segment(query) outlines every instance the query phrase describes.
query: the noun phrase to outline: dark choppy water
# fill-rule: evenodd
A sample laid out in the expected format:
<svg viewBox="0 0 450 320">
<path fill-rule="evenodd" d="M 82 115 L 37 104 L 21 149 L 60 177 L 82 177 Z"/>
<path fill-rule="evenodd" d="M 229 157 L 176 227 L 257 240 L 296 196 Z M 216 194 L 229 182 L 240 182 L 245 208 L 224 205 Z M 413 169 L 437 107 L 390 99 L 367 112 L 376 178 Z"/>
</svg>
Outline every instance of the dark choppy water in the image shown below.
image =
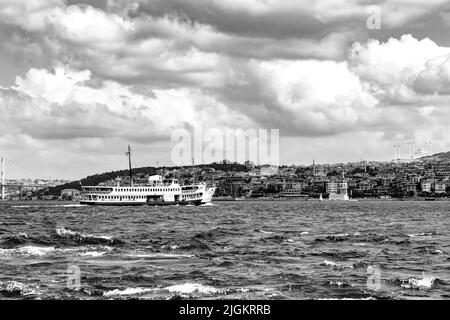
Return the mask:
<svg viewBox="0 0 450 320">
<path fill-rule="evenodd" d="M 153 299 L 190 298 L 223 299 L 396 298 L 406 299 L 423 298 L 450 298 L 450 202 L 293 202 L 255 202 L 235 201 L 197 207 L 89 207 L 57 202 L 16 203 L 8 202 L 0 205 L 0 298 L 27 299 L 124 299 L 132 298 Z M 67 284 L 69 265 L 71 270 L 80 270 L 80 287 L 76 291 L 76 281 L 72 280 Z"/>
</svg>

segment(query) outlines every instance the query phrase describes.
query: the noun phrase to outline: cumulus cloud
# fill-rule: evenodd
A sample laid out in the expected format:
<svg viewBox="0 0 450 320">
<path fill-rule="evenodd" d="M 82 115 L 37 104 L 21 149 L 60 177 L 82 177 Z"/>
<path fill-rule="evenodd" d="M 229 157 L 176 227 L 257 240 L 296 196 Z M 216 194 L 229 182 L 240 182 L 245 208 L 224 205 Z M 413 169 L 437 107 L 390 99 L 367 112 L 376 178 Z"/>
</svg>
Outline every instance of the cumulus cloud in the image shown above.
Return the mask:
<svg viewBox="0 0 450 320">
<path fill-rule="evenodd" d="M 425 21 L 442 16 L 441 8 L 446 8 L 445 1 L 394 0 L 390 1 L 244 1 L 159 0 L 137 1 L 107 0 L 44 0 L 22 1 L 0 0 L 0 58 L 5 57 L 14 64 L 7 72 L 17 72 L 4 79 L 16 79 L 12 84 L 0 78 L 0 147 L 24 158 L 31 153 L 51 162 L 48 150 L 53 149 L 63 157 L 64 151 L 77 159 L 87 168 L 97 162 L 95 156 L 83 158 L 75 155 L 102 153 L 106 156 L 118 152 L 118 145 L 132 142 L 144 148 L 148 145 L 162 153 L 155 158 L 169 158 L 168 141 L 173 128 L 197 126 L 223 128 L 279 128 L 283 141 L 297 141 L 305 145 L 309 138 L 322 145 L 343 143 L 343 150 L 353 156 L 357 151 L 347 146 L 352 136 L 358 145 L 370 140 L 376 155 L 391 156 L 386 146 L 396 140 L 414 136 L 439 137 L 442 149 L 450 143 L 442 132 L 448 131 L 450 66 L 450 46 L 436 39 Z M 381 9 L 383 29 L 378 32 L 367 30 L 368 5 L 377 5 Z M 323 147 L 330 161 L 339 153 L 335 149 Z M 281 160 L 296 162 L 290 153 L 282 150 Z M 410 28 L 413 23 L 419 34 L 402 34 L 402 30 Z M 23 145 L 22 156 L 16 145 Z"/>
<path fill-rule="evenodd" d="M 430 94 L 437 94 L 441 93 L 446 94 L 450 94 L 450 54 L 433 59 L 430 59 L 426 64 L 425 68 L 421 71 L 417 77 L 414 82 L 414 89 L 417 91 Z"/>
<path fill-rule="evenodd" d="M 88 70 L 83 71 L 67 70 L 63 67 L 57 67 L 53 72 L 43 69 L 31 69 L 24 78 L 18 77 L 15 85 L 9 89 L 3 89 L 0 95 L 0 100 L 3 106 L 1 119 L 6 127 L 8 122 L 12 122 L 20 132 L 44 139 L 73 139 L 82 137 L 93 138 L 120 137 L 126 139 L 151 142 L 156 139 L 168 139 L 172 130 L 187 125 L 194 126 L 207 124 L 222 128 L 227 123 L 239 122 L 233 113 L 226 112 L 226 107 L 212 97 L 193 89 L 152 90 L 152 94 L 144 95 L 133 90 L 132 86 L 125 86 L 113 81 L 103 81 L 90 84 L 91 74 Z M 214 117 L 220 112 L 227 116 L 221 119 Z"/>
</svg>

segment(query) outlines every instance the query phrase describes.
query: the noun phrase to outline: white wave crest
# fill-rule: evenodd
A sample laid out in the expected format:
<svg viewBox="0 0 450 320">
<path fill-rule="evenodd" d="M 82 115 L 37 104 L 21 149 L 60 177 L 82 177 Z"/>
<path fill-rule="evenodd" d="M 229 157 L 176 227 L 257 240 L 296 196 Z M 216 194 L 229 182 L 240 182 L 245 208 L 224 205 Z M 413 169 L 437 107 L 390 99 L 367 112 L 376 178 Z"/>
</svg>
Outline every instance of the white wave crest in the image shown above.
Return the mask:
<svg viewBox="0 0 450 320">
<path fill-rule="evenodd" d="M 121 290 L 117 289 L 102 293 L 104 294 L 102 295 L 108 297 L 115 296 L 134 295 L 143 294 L 149 292 L 155 291 L 157 289 L 149 288 L 144 288 L 138 287 L 136 288 L 127 288 L 123 290 Z"/>
<path fill-rule="evenodd" d="M 17 255 L 38 256 L 42 256 L 55 251 L 55 247 L 49 247 L 27 246 L 22 246 L 24 247 L 20 247 L 11 249 L 0 249 L 0 255 L 4 255 L 8 256 L 13 255 Z"/>
<path fill-rule="evenodd" d="M 179 258 L 190 258 L 195 257 L 195 255 L 189 254 L 181 254 L 161 253 L 131 253 L 133 254 L 129 254 L 128 256 L 136 258 L 170 258 L 174 259 Z"/>
<path fill-rule="evenodd" d="M 102 239 L 110 241 L 114 239 L 113 238 L 112 236 L 99 235 L 85 234 L 75 231 L 69 229 L 64 227 L 61 227 L 56 229 L 56 233 L 60 236 L 77 236 L 83 238 Z"/>
<path fill-rule="evenodd" d="M 353 269 L 353 266 L 351 265 L 339 264 L 332 261 L 326 260 L 325 260 L 320 264 L 323 266 L 331 267 L 337 269 Z"/>
<path fill-rule="evenodd" d="M 5 282 L 0 282 L 0 291 L 11 293 L 17 293 L 23 296 L 32 295 L 36 294 L 37 293 L 35 289 L 34 289 L 30 286 L 20 282 L 16 281 L 9 281 Z"/>
<path fill-rule="evenodd" d="M 167 290 L 172 293 L 187 294 L 215 294 L 220 292 L 219 290 L 213 287 L 209 286 L 205 286 L 201 284 L 195 283 L 186 283 L 184 284 L 169 286 L 163 289 Z"/>
<path fill-rule="evenodd" d="M 411 238 L 418 237 L 431 236 L 435 234 L 432 232 L 422 232 L 424 233 L 411 234 L 407 234 L 407 236 Z"/>
<path fill-rule="evenodd" d="M 407 282 L 403 283 L 401 286 L 405 288 L 412 288 L 419 289 L 421 288 L 428 289 L 432 287 L 434 282 L 437 278 L 431 275 L 426 275 L 428 274 L 423 273 L 421 278 L 415 278 L 413 277 L 408 279 Z"/>
<path fill-rule="evenodd" d="M 81 257 L 82 256 L 99 257 L 104 255 L 105 254 L 107 253 L 105 252 L 92 251 L 89 251 L 81 253 Z"/>
</svg>

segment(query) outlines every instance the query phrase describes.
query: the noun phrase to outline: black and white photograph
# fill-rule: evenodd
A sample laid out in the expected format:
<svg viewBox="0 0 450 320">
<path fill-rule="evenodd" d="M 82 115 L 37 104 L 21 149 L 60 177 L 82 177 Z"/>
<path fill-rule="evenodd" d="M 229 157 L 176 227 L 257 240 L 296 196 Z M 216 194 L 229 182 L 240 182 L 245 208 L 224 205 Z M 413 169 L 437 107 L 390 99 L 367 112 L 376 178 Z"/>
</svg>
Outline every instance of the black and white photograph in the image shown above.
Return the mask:
<svg viewBox="0 0 450 320">
<path fill-rule="evenodd" d="M 334 300 L 450 300 L 450 0 L 0 0 L 0 148 L 1 168 L 0 233 L 0 300 L 44 300 L 176 302 L 171 311 L 178 319 L 223 317 L 271 320 L 277 313 L 270 303 Z"/>
</svg>

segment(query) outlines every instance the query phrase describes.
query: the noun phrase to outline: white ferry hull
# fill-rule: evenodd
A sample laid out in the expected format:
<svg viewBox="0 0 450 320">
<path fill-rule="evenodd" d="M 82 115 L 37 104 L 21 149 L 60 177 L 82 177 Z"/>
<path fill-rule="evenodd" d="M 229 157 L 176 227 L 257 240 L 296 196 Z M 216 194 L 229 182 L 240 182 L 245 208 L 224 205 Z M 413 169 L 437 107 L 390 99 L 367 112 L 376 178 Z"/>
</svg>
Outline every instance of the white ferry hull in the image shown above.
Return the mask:
<svg viewBox="0 0 450 320">
<path fill-rule="evenodd" d="M 122 201 L 88 201 L 80 201 L 80 204 L 86 205 L 99 206 L 156 206 L 179 205 L 198 205 L 205 204 L 200 200 L 194 200 L 172 201 L 162 201 L 142 202 L 138 202 L 130 201 L 126 202 Z"/>
</svg>

